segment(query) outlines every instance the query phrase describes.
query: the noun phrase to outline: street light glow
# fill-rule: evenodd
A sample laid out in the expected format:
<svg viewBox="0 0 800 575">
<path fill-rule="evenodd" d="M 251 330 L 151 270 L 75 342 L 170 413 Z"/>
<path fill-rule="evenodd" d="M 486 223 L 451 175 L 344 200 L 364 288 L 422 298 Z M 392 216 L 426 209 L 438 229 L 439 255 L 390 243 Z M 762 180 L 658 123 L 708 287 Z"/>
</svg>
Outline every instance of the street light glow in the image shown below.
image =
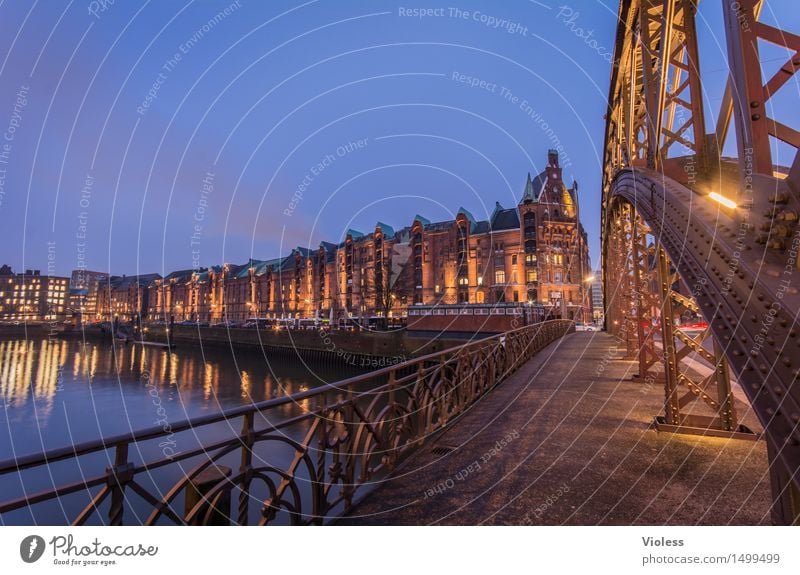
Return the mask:
<svg viewBox="0 0 800 575">
<path fill-rule="evenodd" d="M 732 200 L 723 196 L 717 192 L 711 192 L 709 195 L 710 198 L 716 201 L 721 204 L 725 207 L 732 209 L 736 208 L 737 204 Z"/>
</svg>

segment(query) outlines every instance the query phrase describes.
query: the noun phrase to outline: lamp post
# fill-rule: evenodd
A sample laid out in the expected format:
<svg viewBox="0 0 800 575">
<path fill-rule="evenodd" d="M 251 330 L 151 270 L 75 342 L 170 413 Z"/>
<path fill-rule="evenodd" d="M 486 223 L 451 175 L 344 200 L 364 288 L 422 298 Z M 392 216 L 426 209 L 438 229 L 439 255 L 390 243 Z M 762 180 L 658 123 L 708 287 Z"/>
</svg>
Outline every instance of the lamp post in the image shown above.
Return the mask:
<svg viewBox="0 0 800 575">
<path fill-rule="evenodd" d="M 580 295 L 580 314 L 582 323 L 586 323 L 585 319 L 584 304 L 585 299 L 584 272 L 582 246 L 582 237 L 580 221 L 580 206 L 577 182 L 573 181 L 573 187 L 575 191 L 576 217 L 577 248 L 579 261 L 579 277 L 582 279 L 579 285 Z"/>
</svg>

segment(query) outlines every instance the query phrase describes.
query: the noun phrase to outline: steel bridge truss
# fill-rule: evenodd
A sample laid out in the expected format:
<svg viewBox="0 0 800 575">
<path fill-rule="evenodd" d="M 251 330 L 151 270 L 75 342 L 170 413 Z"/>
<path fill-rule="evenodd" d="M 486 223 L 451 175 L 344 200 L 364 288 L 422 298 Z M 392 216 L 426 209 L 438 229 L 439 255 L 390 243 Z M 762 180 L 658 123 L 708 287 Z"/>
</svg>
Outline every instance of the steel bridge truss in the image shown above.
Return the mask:
<svg viewBox="0 0 800 575">
<path fill-rule="evenodd" d="M 800 272 L 798 268 L 800 196 L 800 134 L 790 126 L 790 118 L 777 118 L 782 109 L 774 106 L 773 96 L 784 86 L 798 94 L 796 72 L 800 67 L 800 36 L 761 21 L 762 1 L 722 2 L 729 74 L 713 132 L 706 133 L 696 22 L 697 0 L 621 0 L 606 121 L 602 210 L 603 226 L 602 253 L 607 329 L 624 341 L 630 359 L 638 361 L 637 381 L 665 386 L 665 411 L 655 422 L 659 430 L 752 439 L 753 434 L 738 422 L 730 378 L 734 373 L 762 425 L 768 449 L 773 496 L 772 521 L 781 524 L 800 524 L 800 354 Z M 759 47 L 763 41 L 784 48 L 790 56 L 772 76 L 764 76 Z M 674 318 L 685 312 L 705 318 L 709 327 L 694 336 L 674 325 Z M 730 127 L 734 125 L 738 159 L 725 158 L 721 155 Z M 788 167 L 777 166 L 773 158 L 777 146 L 791 150 L 793 160 Z M 732 201 L 734 205 L 714 202 L 712 191 Z"/>
</svg>

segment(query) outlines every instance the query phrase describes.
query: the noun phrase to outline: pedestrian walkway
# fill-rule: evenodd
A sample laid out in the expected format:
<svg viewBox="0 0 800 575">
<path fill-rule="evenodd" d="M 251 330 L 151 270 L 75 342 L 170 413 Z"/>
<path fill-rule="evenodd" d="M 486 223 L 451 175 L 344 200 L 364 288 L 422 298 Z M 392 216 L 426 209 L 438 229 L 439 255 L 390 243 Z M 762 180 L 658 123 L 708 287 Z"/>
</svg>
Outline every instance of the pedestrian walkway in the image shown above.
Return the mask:
<svg viewBox="0 0 800 575">
<path fill-rule="evenodd" d="M 660 433 L 650 428 L 654 416 L 663 412 L 664 386 L 633 381 L 636 363 L 622 359 L 624 351 L 609 334 L 574 333 L 548 346 L 401 467 L 338 523 L 403 525 L 448 524 L 554 525 L 769 524 L 770 498 L 765 442 Z M 736 400 L 740 418 L 751 429 L 760 429 L 748 405 Z"/>
</svg>

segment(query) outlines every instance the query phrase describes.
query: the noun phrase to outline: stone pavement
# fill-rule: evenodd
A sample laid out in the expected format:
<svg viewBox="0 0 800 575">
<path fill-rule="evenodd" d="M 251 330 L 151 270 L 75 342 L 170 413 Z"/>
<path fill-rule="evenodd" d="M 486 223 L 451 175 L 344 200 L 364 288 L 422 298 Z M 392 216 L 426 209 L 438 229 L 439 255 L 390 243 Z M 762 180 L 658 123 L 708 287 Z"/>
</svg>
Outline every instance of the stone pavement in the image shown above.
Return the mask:
<svg viewBox="0 0 800 575">
<path fill-rule="evenodd" d="M 654 415 L 663 413 L 664 385 L 650 385 L 630 380 L 637 369 L 635 362 L 620 359 L 625 352 L 607 333 L 574 333 L 550 345 L 423 448 L 337 524 L 360 525 L 490 524 L 511 525 L 558 525 L 769 524 L 770 495 L 765 442 L 660 433 L 650 427 Z M 748 406 L 737 399 L 740 420 L 753 430 L 761 430 Z"/>
</svg>

